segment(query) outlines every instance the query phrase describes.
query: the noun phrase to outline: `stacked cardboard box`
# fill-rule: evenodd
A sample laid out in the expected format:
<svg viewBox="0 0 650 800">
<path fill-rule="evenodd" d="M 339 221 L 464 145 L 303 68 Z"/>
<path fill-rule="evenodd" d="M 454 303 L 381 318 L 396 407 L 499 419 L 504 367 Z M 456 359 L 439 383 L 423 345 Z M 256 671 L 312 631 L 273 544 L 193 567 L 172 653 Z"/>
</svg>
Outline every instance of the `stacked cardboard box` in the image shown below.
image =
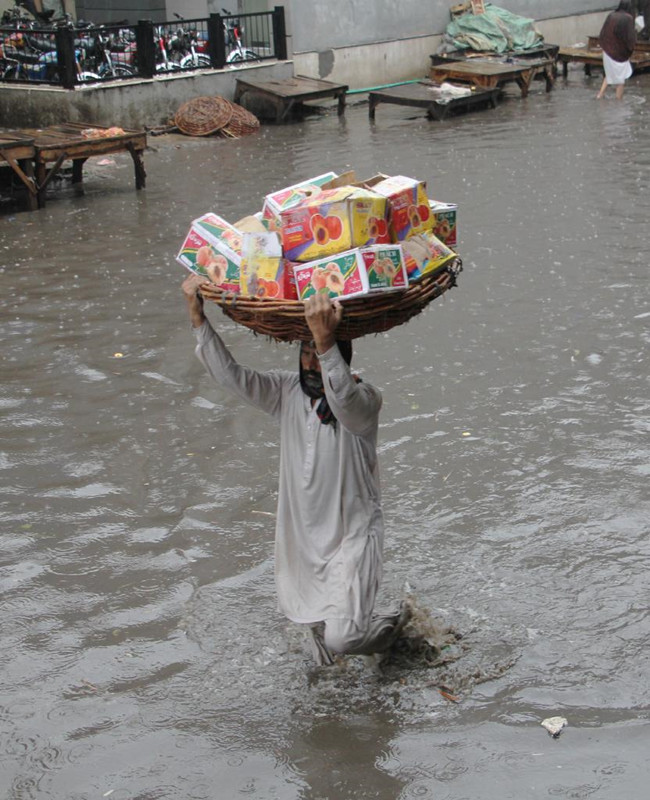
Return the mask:
<svg viewBox="0 0 650 800">
<path fill-rule="evenodd" d="M 354 172 L 338 175 L 330 172 L 266 195 L 260 211 L 231 225 L 213 212 L 195 219 L 176 258 L 182 265 L 228 291 L 246 296 L 302 300 L 317 292 L 341 299 L 380 292 L 405 290 L 409 283 L 442 268 L 456 257 L 456 205 L 428 200 L 425 182 L 404 176 L 377 175 L 367 180 L 358 180 Z"/>
</svg>

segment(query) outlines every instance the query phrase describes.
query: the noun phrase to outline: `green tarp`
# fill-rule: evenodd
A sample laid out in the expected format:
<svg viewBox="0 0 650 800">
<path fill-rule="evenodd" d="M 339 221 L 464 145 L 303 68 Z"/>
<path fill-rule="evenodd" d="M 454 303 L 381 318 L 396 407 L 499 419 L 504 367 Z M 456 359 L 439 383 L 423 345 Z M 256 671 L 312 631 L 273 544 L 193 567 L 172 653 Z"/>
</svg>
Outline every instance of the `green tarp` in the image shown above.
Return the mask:
<svg viewBox="0 0 650 800">
<path fill-rule="evenodd" d="M 488 3 L 485 7 L 485 13 L 475 15 L 469 12 L 453 20 L 446 29 L 446 39 L 451 42 L 456 49 L 467 49 L 500 53 L 508 51 L 528 50 L 538 46 L 543 42 L 543 36 L 535 29 L 534 20 L 515 15 L 506 10 Z"/>
</svg>

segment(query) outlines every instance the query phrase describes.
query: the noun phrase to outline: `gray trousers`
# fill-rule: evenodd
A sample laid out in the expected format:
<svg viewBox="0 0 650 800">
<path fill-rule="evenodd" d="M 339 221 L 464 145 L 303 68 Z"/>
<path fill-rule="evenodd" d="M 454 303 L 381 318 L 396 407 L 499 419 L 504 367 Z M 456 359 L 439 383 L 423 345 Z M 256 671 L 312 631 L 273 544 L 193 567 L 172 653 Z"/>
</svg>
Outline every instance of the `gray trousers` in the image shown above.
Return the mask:
<svg viewBox="0 0 650 800">
<path fill-rule="evenodd" d="M 312 652 L 317 663 L 322 666 L 332 664 L 336 655 L 348 654 L 353 655 L 369 655 L 386 651 L 395 640 L 406 620 L 403 612 L 388 615 L 373 615 L 367 630 L 360 630 L 353 621 L 344 619 L 331 619 L 311 626 L 312 644 Z"/>
</svg>

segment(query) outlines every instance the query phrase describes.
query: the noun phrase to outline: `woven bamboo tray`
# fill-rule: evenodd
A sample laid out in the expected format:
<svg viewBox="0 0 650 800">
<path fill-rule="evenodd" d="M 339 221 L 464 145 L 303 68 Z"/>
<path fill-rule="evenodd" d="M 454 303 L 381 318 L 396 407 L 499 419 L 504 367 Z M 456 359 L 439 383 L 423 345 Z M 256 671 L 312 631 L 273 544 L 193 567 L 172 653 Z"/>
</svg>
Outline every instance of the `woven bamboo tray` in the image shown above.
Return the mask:
<svg viewBox="0 0 650 800">
<path fill-rule="evenodd" d="M 175 114 L 174 123 L 183 134 L 194 136 L 207 136 L 219 131 L 229 123 L 233 116 L 233 104 L 225 98 L 218 96 L 201 96 L 189 100 L 182 105 Z"/>
<path fill-rule="evenodd" d="M 406 322 L 419 313 L 431 302 L 456 284 L 457 275 L 462 271 L 462 260 L 457 258 L 432 275 L 427 275 L 410 285 L 404 291 L 362 296 L 342 302 L 343 316 L 336 332 L 337 338 L 351 340 L 365 335 L 380 333 Z M 304 305 L 302 301 L 263 299 L 252 297 L 243 297 L 226 292 L 207 281 L 200 289 L 202 296 L 220 306 L 224 313 L 240 324 L 258 333 L 280 341 L 311 341 L 312 337 L 304 316 Z"/>
</svg>

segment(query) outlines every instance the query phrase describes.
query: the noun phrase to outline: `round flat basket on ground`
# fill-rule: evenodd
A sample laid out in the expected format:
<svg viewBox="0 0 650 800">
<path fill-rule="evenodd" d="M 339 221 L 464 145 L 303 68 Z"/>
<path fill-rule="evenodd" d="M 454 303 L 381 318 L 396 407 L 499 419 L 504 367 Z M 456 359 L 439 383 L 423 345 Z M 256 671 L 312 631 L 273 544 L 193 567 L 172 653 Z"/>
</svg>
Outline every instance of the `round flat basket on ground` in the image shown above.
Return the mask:
<svg viewBox="0 0 650 800">
<path fill-rule="evenodd" d="M 251 134 L 257 131 L 260 127 L 260 122 L 256 116 L 238 104 L 232 103 L 232 116 L 221 132 L 234 137 L 239 137 Z"/>
<path fill-rule="evenodd" d="M 457 258 L 436 272 L 422 277 L 401 291 L 372 294 L 342 301 L 343 317 L 337 329 L 337 338 L 350 340 L 366 335 L 380 333 L 406 322 L 419 313 L 432 301 L 454 286 L 458 275 L 462 270 L 461 258 Z M 238 323 L 258 333 L 280 341 L 307 341 L 313 338 L 305 319 L 303 301 L 298 301 L 249 297 L 244 297 L 225 291 L 207 281 L 200 289 L 202 296 L 220 306 L 224 313 Z"/>
<path fill-rule="evenodd" d="M 233 104 L 221 96 L 205 96 L 191 99 L 182 105 L 175 114 L 174 123 L 183 134 L 195 136 L 207 136 L 223 129 L 230 121 L 233 115 Z"/>
</svg>

